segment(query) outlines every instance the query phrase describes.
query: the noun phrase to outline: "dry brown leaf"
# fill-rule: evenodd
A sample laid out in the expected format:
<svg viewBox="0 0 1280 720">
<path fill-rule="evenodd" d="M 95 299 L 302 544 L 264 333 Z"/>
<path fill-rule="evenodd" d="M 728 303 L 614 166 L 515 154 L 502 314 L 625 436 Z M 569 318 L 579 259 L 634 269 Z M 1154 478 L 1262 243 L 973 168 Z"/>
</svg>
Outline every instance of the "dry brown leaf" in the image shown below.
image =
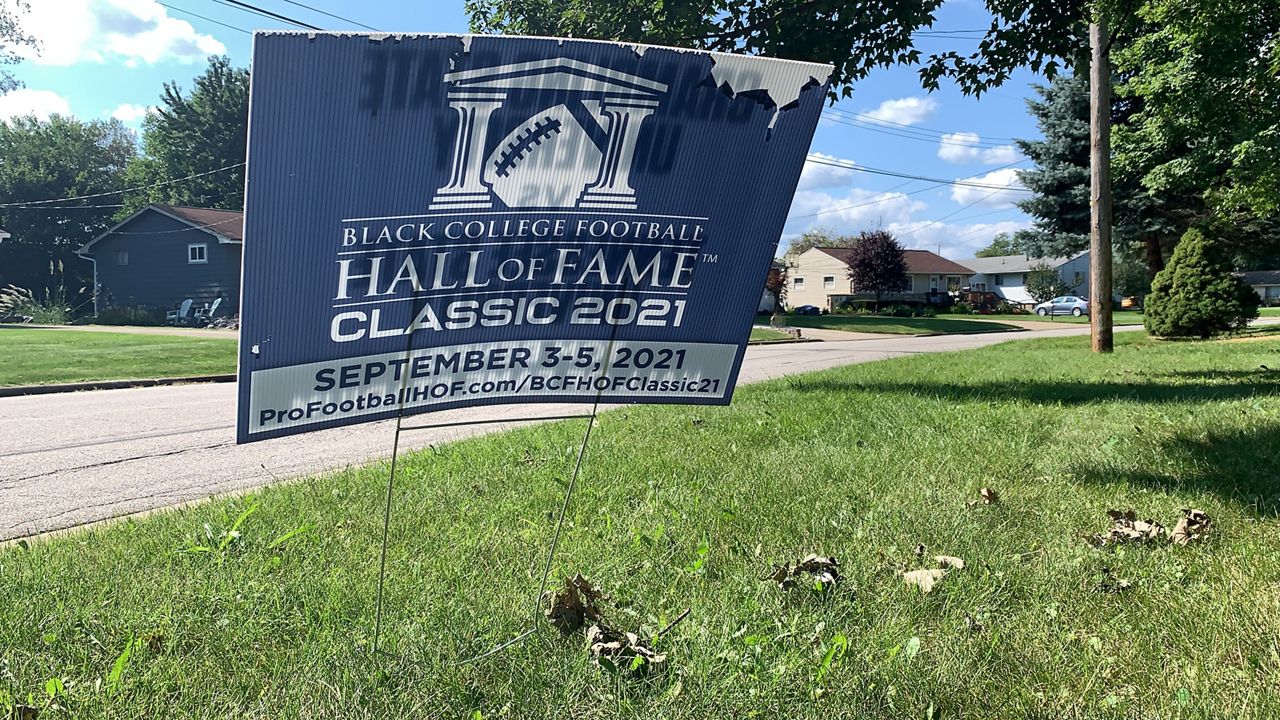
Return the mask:
<svg viewBox="0 0 1280 720">
<path fill-rule="evenodd" d="M 946 574 L 948 570 L 942 569 L 920 569 L 903 573 L 902 577 L 905 583 L 911 586 L 918 587 L 923 594 L 930 593 L 935 586 Z"/>
<path fill-rule="evenodd" d="M 588 621 L 597 622 L 603 618 L 598 606 L 603 594 L 579 573 L 571 578 L 565 578 L 565 587 L 554 594 L 545 613 L 549 621 L 563 633 L 568 634 L 578 630 Z"/>
<path fill-rule="evenodd" d="M 1184 546 L 1192 542 L 1201 540 L 1207 533 L 1212 522 L 1211 517 L 1199 509 L 1183 509 L 1184 516 L 1176 525 L 1170 537 L 1175 544 Z"/>
<path fill-rule="evenodd" d="M 1116 578 L 1109 567 L 1103 567 L 1101 570 L 1101 577 L 1098 588 L 1101 592 L 1110 593 L 1119 593 L 1130 589 L 1132 586 L 1131 582 L 1125 579 Z"/>
<path fill-rule="evenodd" d="M 1107 512 L 1108 516 L 1113 520 L 1114 524 L 1103 539 L 1104 544 L 1129 542 L 1144 543 L 1166 539 L 1168 533 L 1164 526 L 1152 519 L 1139 520 L 1133 510 L 1122 511 L 1113 509 Z"/>
<path fill-rule="evenodd" d="M 965 563 L 962 558 L 951 556 L 935 556 L 935 559 L 940 566 L 945 569 L 962 569 L 965 567 Z"/>
<path fill-rule="evenodd" d="M 984 487 L 980 489 L 979 493 L 984 504 L 992 505 L 998 503 L 1000 498 L 999 494 L 993 489 Z"/>
<path fill-rule="evenodd" d="M 784 565 L 776 566 L 773 571 L 762 579 L 774 581 L 783 591 L 789 590 L 796 586 L 803 575 L 810 575 L 813 581 L 818 583 L 825 587 L 837 584 L 840 579 L 837 558 L 809 554 L 792 566 Z"/>
<path fill-rule="evenodd" d="M 653 666 L 659 665 L 666 660 L 666 654 L 657 652 L 644 640 L 634 633 L 620 631 L 610 627 L 602 622 L 591 624 L 586 633 L 590 651 L 598 664 L 609 666 L 617 670 L 638 672 Z"/>
</svg>

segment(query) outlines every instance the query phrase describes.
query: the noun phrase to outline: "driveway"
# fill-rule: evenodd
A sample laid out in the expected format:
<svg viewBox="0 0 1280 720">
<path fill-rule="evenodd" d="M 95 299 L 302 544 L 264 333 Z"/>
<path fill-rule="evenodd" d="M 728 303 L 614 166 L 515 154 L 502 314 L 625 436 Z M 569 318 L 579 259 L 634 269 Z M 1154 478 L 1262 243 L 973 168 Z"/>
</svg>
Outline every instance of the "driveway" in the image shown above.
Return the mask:
<svg viewBox="0 0 1280 720">
<path fill-rule="evenodd" d="M 110 390 L 0 399 L 0 537 L 0 541 L 67 528 L 240 491 L 304 475 L 345 468 L 388 457 L 395 425 L 388 421 L 328 430 L 241 446 L 234 445 L 235 383 Z M 1015 339 L 1088 334 L 1087 325 L 1035 331 L 923 337 L 898 336 L 850 341 L 754 346 L 748 350 L 739 381 L 745 384 L 796 373 L 913 354 L 975 348 Z M 430 416 L 433 423 L 473 421 L 501 417 L 541 417 L 588 412 L 588 406 L 539 404 L 444 411 Z M 511 424 L 489 424 L 404 432 L 401 442 L 405 450 L 506 429 Z"/>
</svg>

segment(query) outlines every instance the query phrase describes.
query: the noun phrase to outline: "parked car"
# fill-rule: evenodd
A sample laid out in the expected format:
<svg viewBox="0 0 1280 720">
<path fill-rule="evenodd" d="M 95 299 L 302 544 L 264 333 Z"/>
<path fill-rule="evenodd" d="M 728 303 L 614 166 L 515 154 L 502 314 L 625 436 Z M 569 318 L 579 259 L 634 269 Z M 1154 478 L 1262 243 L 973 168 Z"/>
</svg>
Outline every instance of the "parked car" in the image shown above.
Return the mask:
<svg viewBox="0 0 1280 720">
<path fill-rule="evenodd" d="M 1044 316 L 1069 314 L 1078 317 L 1089 313 L 1089 307 L 1087 299 L 1076 296 L 1061 296 L 1036 305 L 1034 309 L 1037 315 Z"/>
<path fill-rule="evenodd" d="M 797 315 L 817 315 L 821 314 L 821 309 L 816 306 L 809 304 L 811 305 L 802 305 L 793 309 L 793 313 Z"/>
</svg>

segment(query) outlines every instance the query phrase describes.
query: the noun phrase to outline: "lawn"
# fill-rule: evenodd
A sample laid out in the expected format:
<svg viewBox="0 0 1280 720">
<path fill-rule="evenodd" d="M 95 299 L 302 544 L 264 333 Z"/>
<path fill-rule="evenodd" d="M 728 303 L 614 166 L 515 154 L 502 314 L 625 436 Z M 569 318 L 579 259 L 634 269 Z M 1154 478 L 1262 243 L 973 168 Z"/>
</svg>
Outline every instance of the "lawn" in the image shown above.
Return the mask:
<svg viewBox="0 0 1280 720">
<path fill-rule="evenodd" d="M 443 446 L 405 458 L 395 498 L 384 642 L 398 657 L 369 656 L 385 465 L 356 469 L 0 550 L 0 705 L 59 695 L 40 718 L 262 717 L 281 718 L 833 718 L 1275 718 L 1280 706 L 1280 340 L 1160 343 L 1123 332 L 1114 356 L 1091 355 L 1086 337 L 1025 341 L 962 353 L 915 356 L 794 377 L 743 388 L 730 408 L 634 407 L 600 417 L 553 575 L 581 572 L 606 590 L 605 612 L 615 624 L 651 636 L 689 608 L 690 616 L 656 641 L 667 662 L 645 676 L 618 675 L 592 664 L 581 632 L 565 638 L 550 629 L 475 665 L 453 664 L 515 635 L 527 620 L 553 522 L 584 424 L 573 420 Z M 1183 547 L 1165 543 L 1094 549 L 1081 538 L 1110 528 L 1109 508 L 1132 508 L 1171 527 L 1183 508 L 1199 508 L 1214 518 L 1206 540 Z M 838 557 L 843 581 L 824 593 L 802 586 L 785 593 L 761 576 L 812 551 Z M 903 583 L 900 571 L 937 567 L 934 554 L 964 559 L 927 595 Z M 999 492 L 998 504 L 969 506 L 984 486 Z"/>
<path fill-rule="evenodd" d="M 236 366 L 236 340 L 215 337 L 207 338 L 28 328 L 0 328 L 0 386 L 61 383 L 82 381 L 192 376 L 233 373 Z"/>
<path fill-rule="evenodd" d="M 1088 315 L 1077 317 L 1070 315 L 1060 315 L 1049 317 L 1043 317 L 1032 313 L 1024 315 L 1008 316 L 1019 321 L 1054 323 L 1065 323 L 1088 324 L 1090 320 Z M 1141 325 L 1143 321 L 1143 314 L 1137 311 L 1127 310 L 1115 310 L 1113 314 L 1113 324 L 1117 325 L 1128 324 Z"/>
<path fill-rule="evenodd" d="M 1280 307 L 1264 307 L 1259 309 L 1260 316 L 1265 317 L 1280 317 Z"/>
<path fill-rule="evenodd" d="M 752 328 L 749 341 L 763 341 L 786 340 L 791 338 L 787 333 L 775 330 L 760 328 Z"/>
<path fill-rule="evenodd" d="M 1017 326 L 985 319 L 981 320 L 955 317 L 920 318 L 906 318 L 871 315 L 787 315 L 786 322 L 789 326 L 855 332 L 917 335 L 943 333 L 969 333 L 1020 330 Z"/>
</svg>

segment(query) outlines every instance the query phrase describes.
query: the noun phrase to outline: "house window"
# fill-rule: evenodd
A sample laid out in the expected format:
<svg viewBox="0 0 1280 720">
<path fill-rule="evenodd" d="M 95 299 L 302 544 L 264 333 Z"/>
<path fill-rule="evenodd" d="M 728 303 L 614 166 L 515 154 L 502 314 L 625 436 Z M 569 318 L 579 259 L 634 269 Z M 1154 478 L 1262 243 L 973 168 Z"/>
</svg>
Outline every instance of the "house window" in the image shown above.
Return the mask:
<svg viewBox="0 0 1280 720">
<path fill-rule="evenodd" d="M 207 263 L 207 244 L 203 243 L 188 244 L 188 264 Z"/>
<path fill-rule="evenodd" d="M 994 285 L 999 286 L 1004 285 L 1002 275 L 996 274 L 994 277 Z"/>
<path fill-rule="evenodd" d="M 823 276 L 823 290 L 835 290 L 835 276 Z"/>
<path fill-rule="evenodd" d="M 805 279 L 802 277 L 794 277 L 793 280 L 793 289 L 798 290 L 803 290 L 805 286 Z"/>
<path fill-rule="evenodd" d="M 121 250 L 116 253 L 116 257 L 117 265 L 122 266 L 127 266 L 129 263 L 129 256 L 127 250 Z"/>
</svg>

